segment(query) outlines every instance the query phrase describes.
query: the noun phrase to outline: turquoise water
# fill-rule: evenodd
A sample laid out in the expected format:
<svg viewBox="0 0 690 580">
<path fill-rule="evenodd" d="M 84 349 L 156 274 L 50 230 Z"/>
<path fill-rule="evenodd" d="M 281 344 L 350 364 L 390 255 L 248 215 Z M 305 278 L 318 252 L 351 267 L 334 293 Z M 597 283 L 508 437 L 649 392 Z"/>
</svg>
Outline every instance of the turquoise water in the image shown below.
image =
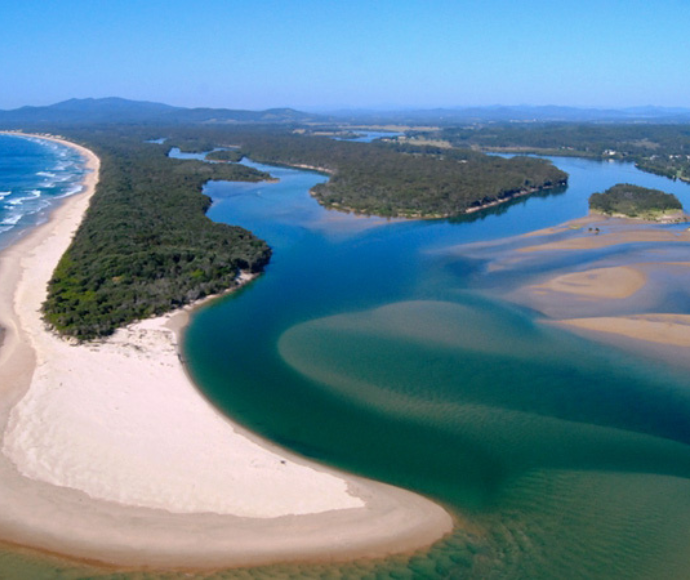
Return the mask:
<svg viewBox="0 0 690 580">
<path fill-rule="evenodd" d="M 690 508 L 690 386 L 683 370 L 593 343 L 542 324 L 540 314 L 503 299 L 517 286 L 561 268 L 585 267 L 594 260 L 625 261 L 634 247 L 625 246 L 589 253 L 551 254 L 509 268 L 518 235 L 585 215 L 588 195 L 624 180 L 673 192 L 690 208 L 690 187 L 642 173 L 627 165 L 558 158 L 555 163 L 571 174 L 568 190 L 527 198 L 457 221 L 412 222 L 354 217 L 323 210 L 306 192 L 325 177 L 311 172 L 260 166 L 282 179 L 274 184 L 208 183 L 206 191 L 214 200 L 209 217 L 247 227 L 271 243 L 275 253 L 265 275 L 244 289 L 196 313 L 184 344 L 191 371 L 205 393 L 234 419 L 300 453 L 349 470 L 416 490 L 444 503 L 459 520 L 453 535 L 415 554 L 337 564 L 295 564 L 195 574 L 134 571 L 116 573 L 10 548 L 0 549 L 0 575 L 15 578 L 232 578 L 236 577 L 455 578 L 687 578 Z M 690 311 L 682 289 L 664 296 L 664 304 L 679 311 Z"/>
<path fill-rule="evenodd" d="M 268 437 L 303 454 L 358 473 L 417 490 L 449 506 L 461 521 L 452 537 L 415 556 L 330 568 L 331 573 L 357 576 L 364 573 L 489 578 L 664 578 L 685 576 L 690 506 L 690 385 L 683 370 L 592 343 L 541 323 L 539 314 L 500 299 L 513 288 L 554 269 L 624 256 L 630 247 L 532 261 L 528 268 L 494 271 L 488 266 L 515 244 L 500 240 L 586 215 L 588 195 L 622 181 L 673 191 L 690 208 L 690 187 L 639 172 L 629 165 L 557 158 L 556 163 L 571 175 L 568 190 L 521 200 L 492 212 L 457 221 L 402 222 L 350 217 L 323 211 L 306 192 L 325 177 L 307 172 L 258 166 L 281 178 L 280 184 L 208 184 L 207 193 L 215 200 L 209 217 L 246 226 L 274 246 L 275 255 L 265 275 L 241 292 L 197 313 L 186 335 L 185 348 L 192 374 L 206 394 L 230 416 Z M 307 566 L 255 570 L 256 574 L 285 572 L 321 576 L 325 569 Z M 672 302 L 681 312 L 684 302 L 678 295 Z"/>
</svg>

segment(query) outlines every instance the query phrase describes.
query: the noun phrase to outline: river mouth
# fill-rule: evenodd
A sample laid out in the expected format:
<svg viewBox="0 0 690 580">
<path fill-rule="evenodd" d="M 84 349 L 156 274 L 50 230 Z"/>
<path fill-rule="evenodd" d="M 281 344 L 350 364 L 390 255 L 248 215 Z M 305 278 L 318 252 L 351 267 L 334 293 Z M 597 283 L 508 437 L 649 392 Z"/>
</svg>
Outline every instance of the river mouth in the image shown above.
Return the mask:
<svg viewBox="0 0 690 580">
<path fill-rule="evenodd" d="M 306 192 L 323 177 L 307 172 L 267 168 L 281 178 L 280 184 L 212 184 L 207 192 L 215 200 L 209 217 L 246 226 L 274 246 L 275 256 L 265 275 L 245 290 L 197 313 L 186 335 L 185 350 L 193 376 L 208 397 L 235 420 L 298 452 L 358 473 L 417 490 L 453 508 L 462 522 L 454 536 L 416 557 L 370 563 L 372 569 L 411 572 L 428 565 L 467 577 L 650 577 L 683 577 L 690 498 L 690 388 L 683 372 L 541 323 L 545 316 L 530 303 L 506 301 L 512 291 L 547 272 L 544 261 L 535 257 L 523 267 L 495 269 L 497 249 L 483 250 L 466 244 L 505 244 L 503 258 L 516 249 L 513 242 L 502 240 L 584 216 L 588 194 L 636 178 L 640 184 L 673 191 L 686 205 L 690 200 L 690 187 L 638 172 L 628 165 L 558 159 L 556 163 L 571 174 L 567 192 L 527 199 L 467 221 L 406 222 L 349 218 L 323 211 Z M 574 253 L 548 268 L 565 270 L 584 259 Z M 681 310 L 684 302 L 676 296 L 674 305 Z"/>
</svg>

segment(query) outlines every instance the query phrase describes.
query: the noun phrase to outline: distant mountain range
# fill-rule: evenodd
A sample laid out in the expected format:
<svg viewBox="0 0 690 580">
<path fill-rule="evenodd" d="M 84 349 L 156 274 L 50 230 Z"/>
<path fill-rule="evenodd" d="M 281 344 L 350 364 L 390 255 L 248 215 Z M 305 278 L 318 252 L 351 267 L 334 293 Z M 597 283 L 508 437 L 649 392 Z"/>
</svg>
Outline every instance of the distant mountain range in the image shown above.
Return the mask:
<svg viewBox="0 0 690 580">
<path fill-rule="evenodd" d="M 511 122 L 521 123 L 538 122 L 629 123 L 634 122 L 663 123 L 690 123 L 690 108 L 670 108 L 649 106 L 618 109 L 604 109 L 557 106 L 498 106 L 444 108 L 392 111 L 342 110 L 329 113 L 332 117 L 357 123 L 363 122 L 381 124 L 395 123 L 409 125 L 419 124 L 444 125 L 463 123 Z"/>
<path fill-rule="evenodd" d="M 0 111 L 0 126 L 41 125 L 126 124 L 207 124 L 258 123 L 303 123 L 314 120 L 319 116 L 286 108 L 281 108 L 258 111 L 205 108 L 186 108 L 151 102 L 129 100 L 115 97 L 95 99 L 72 99 L 52 105 L 39 107 L 27 106 L 12 110 Z"/>
<path fill-rule="evenodd" d="M 343 110 L 322 114 L 304 112 L 289 108 L 279 108 L 257 111 L 214 108 L 186 108 L 157 103 L 111 97 L 96 99 L 72 99 L 49 106 L 36 107 L 28 106 L 12 110 L 0 111 L 0 128 L 19 128 L 46 125 L 127 124 L 240 124 L 259 123 L 282 124 L 328 123 L 423 125 L 449 125 L 465 123 L 518 122 L 649 123 L 690 123 L 690 108 L 668 108 L 651 106 L 619 109 L 604 109 L 551 106 L 505 106 L 467 107 L 393 111 Z"/>
</svg>

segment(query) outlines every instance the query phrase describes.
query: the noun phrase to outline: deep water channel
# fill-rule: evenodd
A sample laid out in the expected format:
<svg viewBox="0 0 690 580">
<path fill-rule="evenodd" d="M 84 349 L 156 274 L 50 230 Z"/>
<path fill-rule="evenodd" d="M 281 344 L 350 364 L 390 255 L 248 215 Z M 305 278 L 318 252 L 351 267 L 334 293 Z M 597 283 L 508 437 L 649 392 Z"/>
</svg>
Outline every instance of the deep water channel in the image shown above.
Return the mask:
<svg viewBox="0 0 690 580">
<path fill-rule="evenodd" d="M 325 177 L 316 173 L 257 165 L 280 179 L 279 183 L 208 183 L 205 192 L 215 200 L 208 216 L 214 220 L 245 226 L 273 246 L 274 256 L 264 275 L 245 288 L 197 312 L 186 334 L 184 348 L 192 375 L 206 395 L 230 417 L 279 444 L 337 467 L 418 491 L 441 502 L 459 517 L 455 534 L 416 555 L 328 566 L 291 565 L 256 570 L 265 573 L 323 576 L 326 572 L 354 577 L 395 572 L 403 577 L 516 578 L 687 578 L 690 553 L 690 380 L 678 369 L 594 343 L 541 323 L 539 314 L 501 300 L 501 293 L 517 283 L 516 276 L 490 276 L 485 258 L 457 246 L 520 235 L 586 215 L 588 195 L 623 181 L 673 192 L 690 209 L 690 186 L 637 171 L 632 165 L 560 158 L 552 160 L 571 175 L 568 190 L 524 198 L 463 220 L 395 221 L 351 216 L 322 209 L 307 192 Z M 683 308 L 683 297 L 676 297 L 674 307 Z M 539 277 L 538 266 L 524 276 Z"/>
</svg>

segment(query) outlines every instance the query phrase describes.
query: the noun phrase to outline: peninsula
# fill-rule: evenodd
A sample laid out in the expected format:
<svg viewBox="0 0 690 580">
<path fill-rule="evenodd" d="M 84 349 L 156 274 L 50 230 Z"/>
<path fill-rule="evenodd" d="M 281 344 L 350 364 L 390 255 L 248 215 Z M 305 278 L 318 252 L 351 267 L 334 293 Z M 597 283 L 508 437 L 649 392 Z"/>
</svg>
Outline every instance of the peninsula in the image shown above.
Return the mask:
<svg viewBox="0 0 690 580">
<path fill-rule="evenodd" d="M 48 221 L 0 255 L 0 325 L 6 330 L 0 353 L 0 430 L 2 434 L 0 539 L 87 560 L 132 566 L 212 568 L 294 560 L 329 560 L 359 556 L 381 556 L 428 545 L 452 530 L 452 519 L 442 508 L 413 493 L 327 469 L 272 446 L 229 421 L 202 398 L 181 367 L 177 352 L 177 332 L 186 321 L 187 311 L 151 318 L 118 330 L 110 338 L 74 345 L 47 329 L 40 313 L 53 272 L 87 211 L 106 190 L 95 184 L 108 166 L 88 149 L 79 148 L 91 170 L 82 193 L 66 198 Z"/>
</svg>

